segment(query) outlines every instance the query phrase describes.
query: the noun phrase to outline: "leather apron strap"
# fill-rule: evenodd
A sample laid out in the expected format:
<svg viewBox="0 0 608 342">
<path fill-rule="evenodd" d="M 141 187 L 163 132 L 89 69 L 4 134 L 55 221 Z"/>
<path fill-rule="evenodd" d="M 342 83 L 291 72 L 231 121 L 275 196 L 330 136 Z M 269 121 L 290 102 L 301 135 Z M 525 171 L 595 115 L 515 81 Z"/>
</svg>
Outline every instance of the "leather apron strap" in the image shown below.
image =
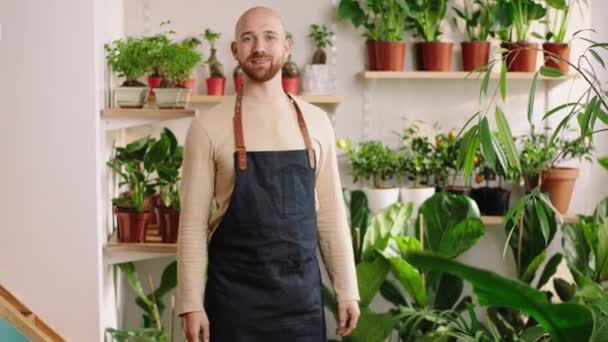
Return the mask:
<svg viewBox="0 0 608 342">
<path fill-rule="evenodd" d="M 242 89 L 237 94 L 235 105 L 235 113 L 233 119 L 236 149 L 238 153 L 238 164 L 240 170 L 242 171 L 246 170 L 247 166 L 246 148 L 244 142 L 242 120 Z M 301 110 L 297 103 L 289 93 L 285 92 L 289 99 L 296 109 L 298 124 L 305 143 L 309 162 L 310 169 L 316 169 L 316 161 L 311 139 Z"/>
</svg>

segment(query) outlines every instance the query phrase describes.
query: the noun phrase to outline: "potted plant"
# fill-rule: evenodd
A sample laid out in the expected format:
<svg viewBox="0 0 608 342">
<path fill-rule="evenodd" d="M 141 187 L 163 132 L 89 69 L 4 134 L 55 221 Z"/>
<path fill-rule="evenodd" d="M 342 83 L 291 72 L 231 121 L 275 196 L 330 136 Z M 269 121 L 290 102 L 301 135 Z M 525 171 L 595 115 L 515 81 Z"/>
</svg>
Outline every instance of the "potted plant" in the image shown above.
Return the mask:
<svg viewBox="0 0 608 342">
<path fill-rule="evenodd" d="M 122 108 L 142 108 L 147 98 L 147 89 L 146 85 L 137 79 L 144 75 L 147 69 L 146 60 L 146 46 L 142 40 L 138 38 L 128 37 L 125 39 L 119 39 L 103 46 L 107 54 L 106 59 L 109 67 L 120 77 L 125 77 L 125 80 L 120 87 L 114 89 L 114 103 Z"/>
<path fill-rule="evenodd" d="M 155 96 L 154 89 L 160 87 L 163 79 L 161 72 L 162 65 L 165 61 L 162 57 L 162 53 L 164 46 L 171 43 L 169 36 L 176 33 L 172 30 L 167 30 L 154 35 L 142 38 L 146 44 L 147 54 L 146 62 L 148 66 L 148 74 L 147 81 L 150 89 L 149 94 L 151 96 Z M 166 25 L 170 25 L 171 21 L 167 20 L 160 23 L 161 28 Z"/>
<path fill-rule="evenodd" d="M 438 40 L 442 34 L 441 27 L 447 11 L 447 0 L 424 0 L 420 1 L 409 0 L 407 3 L 406 29 L 413 31 L 413 36 L 423 40 L 416 45 L 416 54 L 422 65 L 422 70 L 427 71 L 450 71 L 451 69 L 453 42 L 442 42 Z"/>
<path fill-rule="evenodd" d="M 181 43 L 189 47 L 194 50 L 200 45 L 202 44 L 201 40 L 196 37 L 189 37 L 184 39 L 183 39 Z M 190 93 L 194 95 L 196 88 L 195 79 L 191 77 L 189 77 L 189 78 L 183 81 L 182 82 L 182 86 L 190 89 Z"/>
<path fill-rule="evenodd" d="M 155 184 L 160 188 L 161 200 L 155 207 L 155 212 L 159 226 L 159 231 L 163 242 L 168 243 L 176 243 L 178 235 L 180 208 L 180 194 L 179 189 L 180 175 L 179 171 L 182 165 L 183 157 L 183 147 L 178 144 L 175 135 L 168 128 L 164 128 L 160 135 L 160 139 L 153 144 L 150 149 L 148 161 L 157 174 L 157 179 Z"/>
<path fill-rule="evenodd" d="M 443 133 L 439 134 L 435 137 L 435 142 L 434 151 L 431 156 L 432 158 L 432 168 L 435 179 L 436 191 L 444 191 L 460 195 L 465 195 L 470 196 L 472 188 L 468 185 L 467 178 L 462 185 L 458 184 L 458 171 L 457 163 L 458 151 L 462 148 L 463 144 L 462 137 L 457 137 L 456 132 L 451 131 L 447 134 Z M 474 161 L 476 167 L 480 159 L 475 156 Z"/>
<path fill-rule="evenodd" d="M 415 123 L 403 130 L 401 140 L 403 145 L 401 149 L 400 172 L 406 181 L 411 181 L 410 185 L 403 186 L 400 190 L 401 201 L 405 203 L 412 202 L 415 217 L 419 207 L 426 200 L 435 194 L 435 187 L 430 185 L 430 178 L 433 173 L 433 161 L 434 147 L 429 141 L 427 137 L 420 135 L 419 128 Z"/>
<path fill-rule="evenodd" d="M 482 69 L 488 65 L 489 61 L 490 43 L 487 39 L 492 35 L 492 28 L 491 7 L 490 0 L 465 0 L 463 9 L 453 7 L 457 16 L 464 21 L 467 41 L 461 43 L 462 51 L 462 63 L 464 71 L 470 71 Z M 455 23 L 457 18 L 454 18 Z"/>
<path fill-rule="evenodd" d="M 370 210 L 375 213 L 388 206 L 398 201 L 399 195 L 399 189 L 396 185 L 396 175 L 398 174 L 400 155 L 381 142 L 377 141 L 368 141 L 360 143 L 356 148 L 353 148 L 349 139 L 338 141 L 338 147 L 346 151 L 345 156 L 347 157 L 353 177 L 354 183 L 363 182 L 363 192 L 367 195 Z"/>
<path fill-rule="evenodd" d="M 192 71 L 201 62 L 201 55 L 191 45 L 181 42 L 178 43 L 172 42 L 163 46 L 161 53 L 162 66 L 160 68 L 161 73 L 164 77 L 159 88 L 155 89 L 156 99 L 156 105 L 160 108 L 185 108 L 188 104 L 191 93 L 191 89 L 187 88 L 183 85 L 185 81 L 189 79 Z"/>
<path fill-rule="evenodd" d="M 312 64 L 305 65 L 303 80 L 303 93 L 314 95 L 330 95 L 335 94 L 335 78 L 331 69 L 326 63 L 327 57 L 324 48 L 328 47 L 333 45 L 332 38 L 335 34 L 324 25 L 311 24 L 310 31 L 308 36 L 312 41 L 316 48 L 312 60 Z"/>
<path fill-rule="evenodd" d="M 299 76 L 300 72 L 297 66 L 291 59 L 291 54 L 289 54 L 288 59 L 285 63 L 282 68 L 282 86 L 285 91 L 291 94 L 297 95 L 299 92 L 299 83 L 300 81 Z M 291 33 L 287 32 L 286 35 L 286 39 L 291 41 L 293 47 L 293 37 Z"/>
<path fill-rule="evenodd" d="M 405 50 L 406 46 L 403 34 L 405 27 L 405 23 L 403 18 L 406 14 L 407 6 L 404 1 L 396 0 L 390 0 L 386 1 L 376 1 L 368 2 L 376 14 L 376 32 L 378 40 L 375 44 L 376 60 L 377 70 L 384 71 L 404 71 Z"/>
<path fill-rule="evenodd" d="M 216 53 L 215 42 L 220 38 L 221 34 L 218 32 L 214 32 L 207 28 L 204 33 L 205 40 L 209 41 L 210 47 L 210 55 L 206 62 L 209 66 L 209 70 L 210 74 L 206 81 L 207 85 L 207 94 L 219 96 L 224 95 L 225 85 L 225 78 L 223 70 L 223 66 L 217 58 Z"/>
<path fill-rule="evenodd" d="M 500 26 L 499 30 L 501 39 L 510 38 L 509 40 L 503 40 L 501 47 L 505 49 L 507 68 L 508 71 L 522 72 L 532 72 L 536 71 L 536 64 L 538 49 L 538 44 L 529 41 L 531 24 L 535 21 L 542 19 L 546 14 L 546 10 L 539 1 L 531 0 L 498 0 L 493 12 L 493 21 Z M 511 30 L 515 33 L 515 41 L 512 43 L 513 37 Z"/>
<path fill-rule="evenodd" d="M 234 68 L 233 74 L 234 88 L 235 92 L 239 92 L 243 85 L 245 80 L 245 76 L 244 72 L 241 67 L 238 65 Z"/>
<path fill-rule="evenodd" d="M 338 7 L 338 15 L 339 19 L 349 19 L 355 28 L 364 27 L 365 31 L 363 35 L 366 39 L 365 49 L 366 53 L 367 70 L 373 71 L 378 69 L 377 65 L 376 50 L 376 42 L 380 40 L 379 30 L 376 21 L 376 14 L 372 12 L 369 6 L 362 5 L 362 1 L 356 0 L 340 0 Z"/>
<path fill-rule="evenodd" d="M 498 161 L 494 160 L 494 165 L 480 153 L 477 157 L 479 158 L 478 172 L 475 178 L 475 183 L 480 184 L 485 183 L 484 186 L 473 188 L 471 191 L 471 196 L 477 204 L 482 215 L 499 216 L 504 216 L 509 209 L 510 191 L 503 187 L 503 181 L 509 178 L 512 173 L 507 172 Z"/>
<path fill-rule="evenodd" d="M 570 56 L 570 48 L 569 44 L 565 42 L 570 11 L 571 7 L 576 4 L 580 4 L 580 0 L 546 0 L 548 11 L 547 17 L 550 27 L 543 38 L 547 41 L 543 42 L 544 65 L 559 70 L 565 74 L 569 72 L 569 64 L 565 61 L 568 61 Z M 555 57 L 562 57 L 563 61 Z"/>
<path fill-rule="evenodd" d="M 154 186 L 150 180 L 150 176 L 153 170 L 150 164 L 144 161 L 149 150 L 155 140 L 149 137 L 144 137 L 126 145 L 125 147 L 116 147 L 114 150 L 115 156 L 106 163 L 121 180 L 119 186 L 128 185 L 128 191 L 111 200 L 118 220 L 118 233 L 119 241 L 124 242 L 145 242 L 146 229 L 151 209 L 150 202 L 150 198 L 155 192 Z"/>
</svg>

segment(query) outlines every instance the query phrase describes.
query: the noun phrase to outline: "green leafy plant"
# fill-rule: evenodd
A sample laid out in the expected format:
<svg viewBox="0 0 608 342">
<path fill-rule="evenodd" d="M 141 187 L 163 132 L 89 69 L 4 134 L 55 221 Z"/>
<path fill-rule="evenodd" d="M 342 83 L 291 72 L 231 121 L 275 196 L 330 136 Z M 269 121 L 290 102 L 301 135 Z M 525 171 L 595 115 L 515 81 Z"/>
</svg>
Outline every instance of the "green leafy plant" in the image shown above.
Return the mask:
<svg viewBox="0 0 608 342">
<path fill-rule="evenodd" d="M 373 10 L 377 1 L 372 2 L 357 0 L 340 0 L 338 7 L 338 18 L 344 20 L 350 20 L 354 27 L 358 28 L 362 26 L 365 28 L 364 36 L 369 41 L 377 41 L 381 40 L 381 36 L 380 29 L 377 24 L 377 15 Z M 368 2 L 372 4 L 372 6 L 368 6 Z"/>
<path fill-rule="evenodd" d="M 332 37 L 334 36 L 334 32 L 330 31 L 325 25 L 312 24 L 310 27 L 310 31 L 308 36 L 313 42 L 316 48 L 316 50 L 313 55 L 312 64 L 326 64 L 326 54 L 324 48 L 328 47 L 333 46 Z"/>
<path fill-rule="evenodd" d="M 114 72 L 118 73 L 118 77 L 125 77 L 126 79 L 121 86 L 141 87 L 146 85 L 136 79 L 145 74 L 149 67 L 147 63 L 149 53 L 146 42 L 140 38 L 128 37 L 124 39 L 115 40 L 110 43 L 104 44 L 104 48 L 106 52 L 106 59 L 108 64 Z"/>
<path fill-rule="evenodd" d="M 148 153 L 150 162 L 153 166 L 151 167 L 157 172 L 157 179 L 155 185 L 159 186 L 162 199 L 162 204 L 166 207 L 170 207 L 177 210 L 181 209 L 179 188 L 180 184 L 180 175 L 179 171 L 182 165 L 183 159 L 183 146 L 178 145 L 177 139 L 171 130 L 165 127 L 161 133 L 160 138 L 150 148 Z"/>
<path fill-rule="evenodd" d="M 458 140 L 454 131 L 451 131 L 446 134 L 442 133 L 435 136 L 434 154 L 431 155 L 432 159 L 432 165 L 435 183 L 436 186 L 443 188 L 450 185 L 454 185 L 457 175 L 456 164 L 457 154 L 460 144 L 460 140 Z M 450 180 L 450 172 L 453 176 Z"/>
<path fill-rule="evenodd" d="M 212 31 L 208 27 L 204 32 L 204 38 L 209 42 L 210 46 L 210 56 L 205 63 L 208 64 L 210 69 L 210 76 L 213 77 L 224 78 L 223 66 L 222 65 L 217 58 L 216 53 L 215 43 L 221 37 L 221 33 Z"/>
<path fill-rule="evenodd" d="M 123 147 L 114 147 L 115 156 L 106 163 L 121 180 L 119 186 L 127 185 L 129 196 L 113 198 L 112 203 L 117 206 L 133 208 L 135 212 L 140 213 L 144 212 L 144 199 L 155 193 L 154 184 L 150 178 L 154 169 L 152 164 L 148 162 L 147 154 L 151 146 L 155 143 L 155 139 L 148 136 L 132 142 Z"/>
<path fill-rule="evenodd" d="M 192 46 L 187 43 L 169 43 L 171 44 L 164 45 L 161 54 L 161 58 L 165 58 L 166 62 L 160 69 L 161 72 L 165 78 L 162 84 L 163 87 L 182 87 L 182 82 L 190 78 L 191 73 L 201 61 L 202 57 Z"/>
<path fill-rule="evenodd" d="M 415 121 L 402 130 L 401 137 L 402 145 L 400 149 L 402 155 L 400 165 L 400 173 L 408 179 L 413 180 L 413 186 L 418 187 L 421 183 L 426 184 L 430 184 L 430 177 L 433 173 L 434 169 L 433 161 L 434 162 L 433 156 L 435 151 L 434 147 L 428 139 L 420 134 L 420 129 Z"/>
<path fill-rule="evenodd" d="M 441 27 L 442 24 L 447 12 L 447 0 L 407 0 L 405 8 L 406 16 L 406 30 L 413 32 L 414 37 L 418 37 L 427 42 L 436 42 L 442 34 Z"/>
<path fill-rule="evenodd" d="M 565 43 L 569 17 L 571 9 L 575 6 L 581 6 L 583 2 L 586 4 L 587 0 L 545 0 L 548 9 L 547 20 L 550 27 L 547 31 L 544 37 L 539 36 L 549 42 L 551 41 L 557 43 Z"/>
<path fill-rule="evenodd" d="M 491 0 L 465 0 L 462 8 L 454 7 L 453 8 L 458 18 L 465 22 L 465 32 L 468 41 L 486 41 L 493 33 L 492 29 L 493 25 L 491 13 Z M 456 18 L 454 18 L 455 25 L 457 21 Z"/>
<path fill-rule="evenodd" d="M 169 341 L 165 333 L 152 328 L 124 329 L 107 328 L 105 333 L 110 334 L 114 342 L 164 342 Z"/>
<path fill-rule="evenodd" d="M 172 44 L 170 37 L 176 33 L 172 30 L 168 29 L 151 36 L 149 36 L 142 38 L 147 50 L 146 63 L 148 67 L 147 70 L 150 74 L 151 77 L 164 77 L 162 71 L 167 68 L 167 64 L 171 61 L 165 56 L 166 46 Z M 166 26 L 170 25 L 172 21 L 168 20 L 160 23 L 161 30 Z M 186 45 L 193 43 L 185 40 Z"/>
<path fill-rule="evenodd" d="M 360 143 L 357 147 L 353 148 L 349 139 L 343 139 L 338 142 L 338 147 L 344 149 L 353 177 L 353 181 L 357 182 L 371 179 L 375 187 L 380 188 L 384 187 L 384 182 L 393 180 L 397 174 L 399 169 L 400 155 L 379 141 L 368 141 Z"/>
<path fill-rule="evenodd" d="M 552 304 L 543 292 L 534 289 L 523 283 L 502 277 L 493 272 L 469 266 L 447 258 L 426 253 L 411 251 L 406 256 L 406 260 L 413 265 L 425 269 L 432 269 L 453 274 L 470 282 L 480 304 L 486 306 L 510 308 L 524 312 L 534 319 L 550 334 L 553 341 L 587 341 L 592 336 L 594 323 L 593 315 L 591 311 L 583 305 L 572 303 Z"/>
<path fill-rule="evenodd" d="M 546 14 L 546 10 L 541 3 L 535 0 L 496 0 L 497 2 L 492 12 L 493 16 L 493 20 L 497 26 L 496 30 L 500 38 L 504 41 L 508 42 L 512 41 L 514 31 L 515 34 L 515 42 L 528 42 L 530 35 L 530 28 L 533 22 L 542 19 Z"/>
</svg>

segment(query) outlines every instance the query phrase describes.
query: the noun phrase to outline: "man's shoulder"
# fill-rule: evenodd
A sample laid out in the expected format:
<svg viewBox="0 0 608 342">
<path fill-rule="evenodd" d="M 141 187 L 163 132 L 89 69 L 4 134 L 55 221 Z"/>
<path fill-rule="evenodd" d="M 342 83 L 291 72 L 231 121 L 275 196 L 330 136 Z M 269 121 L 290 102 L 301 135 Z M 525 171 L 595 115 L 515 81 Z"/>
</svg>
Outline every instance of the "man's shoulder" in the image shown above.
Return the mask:
<svg viewBox="0 0 608 342">
<path fill-rule="evenodd" d="M 222 132 L 228 127 L 232 127 L 232 122 L 234 103 L 234 96 L 225 96 L 221 102 L 208 109 L 197 111 L 197 115 L 194 119 L 198 125 L 202 128 L 211 136 L 216 132 Z"/>
<path fill-rule="evenodd" d="M 302 98 L 296 95 L 294 98 L 298 104 L 301 109 L 306 123 L 308 127 L 312 134 L 317 134 L 322 135 L 333 134 L 333 127 L 330 119 L 327 112 L 319 107 L 306 101 Z"/>
</svg>

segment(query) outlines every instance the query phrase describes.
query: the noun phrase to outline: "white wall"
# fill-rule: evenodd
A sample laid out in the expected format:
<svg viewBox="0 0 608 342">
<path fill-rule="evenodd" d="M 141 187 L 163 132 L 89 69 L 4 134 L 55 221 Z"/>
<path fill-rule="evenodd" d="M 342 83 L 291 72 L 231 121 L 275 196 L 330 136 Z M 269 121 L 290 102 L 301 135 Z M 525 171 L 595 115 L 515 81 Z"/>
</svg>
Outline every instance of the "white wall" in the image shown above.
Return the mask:
<svg viewBox="0 0 608 342">
<path fill-rule="evenodd" d="M 0 23 L 3 29 L 0 44 L 0 98 L 2 117 L 0 143 L 3 149 L 0 171 L 2 182 L 0 240 L 0 282 L 69 341 L 99 341 L 104 326 L 101 322 L 101 262 L 102 254 L 101 222 L 97 207 L 100 202 L 99 184 L 100 164 L 98 149 L 98 117 L 101 106 L 102 57 L 100 29 L 98 13 L 100 1 L 68 0 L 46 1 L 7 0 L 0 2 Z"/>
</svg>

